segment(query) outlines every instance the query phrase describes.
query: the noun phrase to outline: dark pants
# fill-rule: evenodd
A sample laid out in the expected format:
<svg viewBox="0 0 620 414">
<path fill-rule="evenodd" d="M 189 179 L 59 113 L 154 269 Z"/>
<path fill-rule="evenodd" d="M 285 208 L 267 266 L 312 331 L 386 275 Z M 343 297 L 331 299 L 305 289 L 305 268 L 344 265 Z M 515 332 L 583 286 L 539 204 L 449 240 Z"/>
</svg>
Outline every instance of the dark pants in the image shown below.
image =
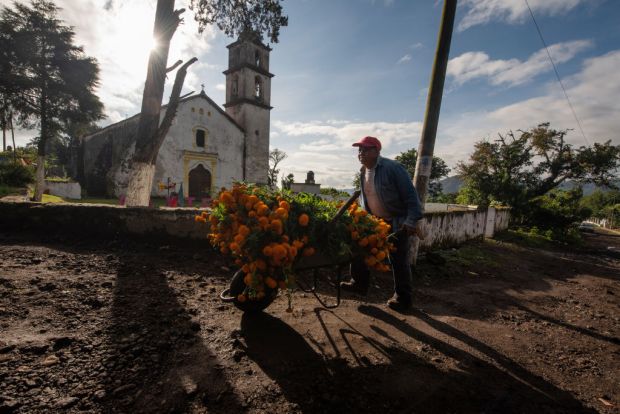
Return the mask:
<svg viewBox="0 0 620 414">
<path fill-rule="evenodd" d="M 407 303 L 411 303 L 412 299 L 412 276 L 409 258 L 410 242 L 410 237 L 405 234 L 400 234 L 392 240 L 396 248 L 395 252 L 391 253 L 389 259 L 391 263 L 395 289 L 396 298 L 400 301 Z M 363 256 L 355 259 L 351 264 L 351 277 L 360 287 L 365 288 L 369 286 L 370 271 L 364 262 Z"/>
</svg>

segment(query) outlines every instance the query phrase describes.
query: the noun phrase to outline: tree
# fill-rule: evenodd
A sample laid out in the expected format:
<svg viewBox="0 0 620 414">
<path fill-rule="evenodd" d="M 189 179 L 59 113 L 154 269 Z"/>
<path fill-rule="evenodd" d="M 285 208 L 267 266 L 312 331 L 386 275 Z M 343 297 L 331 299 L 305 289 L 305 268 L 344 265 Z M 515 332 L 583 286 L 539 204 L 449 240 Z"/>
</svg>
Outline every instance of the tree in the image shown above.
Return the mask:
<svg viewBox="0 0 620 414">
<path fill-rule="evenodd" d="M 269 163 L 268 178 L 268 185 L 273 188 L 277 186 L 277 182 L 278 176 L 280 170 L 277 167 L 279 163 L 287 157 L 287 154 L 283 151 L 276 148 L 271 150 L 269 154 Z"/>
<path fill-rule="evenodd" d="M 442 193 L 442 186 L 440 181 L 443 177 L 447 177 L 450 171 L 445 162 L 440 157 L 433 156 L 429 186 L 428 192 L 429 198 L 434 198 Z M 403 164 L 412 178 L 414 177 L 417 160 L 417 149 L 411 149 L 406 151 L 395 157 L 395 160 Z"/>
<path fill-rule="evenodd" d="M 102 119 L 103 105 L 93 91 L 98 85 L 99 68 L 96 60 L 85 55 L 81 47 L 74 45 L 74 33 L 70 27 L 64 25 L 57 17 L 59 9 L 52 3 L 44 0 L 32 0 L 29 6 L 19 3 L 14 3 L 14 10 L 4 6 L 0 15 L 0 36 L 3 48 L 1 52 L 0 60 L 10 62 L 9 67 L 2 66 L 2 78 L 0 82 L 0 93 L 11 105 L 21 126 L 25 128 L 39 127 L 40 131 L 37 149 L 36 185 L 34 197 L 35 201 L 41 201 L 45 174 L 45 160 L 48 141 L 57 135 L 69 121 L 87 122 Z"/>
<path fill-rule="evenodd" d="M 588 209 L 592 212 L 590 216 L 600 219 L 606 219 L 611 226 L 617 226 L 617 221 L 620 221 L 620 194 L 620 190 L 605 191 L 605 192 L 598 190 L 588 196 L 584 196 L 580 201 L 580 207 Z"/>
<path fill-rule="evenodd" d="M 493 142 L 481 141 L 475 144 L 474 150 L 468 162 L 460 162 L 457 166 L 458 174 L 464 179 L 466 188 L 459 195 L 470 195 L 469 202 L 485 206 L 496 201 L 512 206 L 514 215 L 526 218 L 531 211 L 531 203 L 535 198 L 543 196 L 567 180 L 583 183 L 591 182 L 600 185 L 613 186 L 614 173 L 620 164 L 620 146 L 614 146 L 608 141 L 602 144 L 596 143 L 592 146 L 576 148 L 565 142 L 566 130 L 557 130 L 550 128 L 548 122 L 526 131 L 520 131 L 519 137 L 511 132 Z"/>
<path fill-rule="evenodd" d="M 174 0 L 158 0 L 157 5 L 153 33 L 157 45 L 150 54 L 135 148 L 129 178 L 126 203 L 129 206 L 148 206 L 158 151 L 176 114 L 180 94 L 188 66 L 195 62 L 196 58 L 191 59 L 180 67 L 177 73 L 166 112 L 160 126 L 160 113 L 166 74 L 183 62 L 178 60 L 171 68 L 166 69 L 170 43 L 175 31 L 182 20 L 180 16 L 185 9 L 174 10 Z M 215 24 L 229 36 L 235 36 L 246 30 L 252 30 L 258 33 L 268 32 L 272 41 L 277 43 L 280 26 L 287 26 L 287 17 L 281 15 L 282 11 L 280 0 L 249 0 L 232 2 L 228 0 L 190 0 L 190 9 L 195 10 L 195 18 L 199 23 L 199 29 L 201 33 L 208 24 Z"/>
<path fill-rule="evenodd" d="M 293 173 L 289 173 L 286 177 L 282 178 L 281 183 L 282 189 L 289 190 L 291 189 L 291 184 L 294 183 L 294 175 Z"/>
</svg>

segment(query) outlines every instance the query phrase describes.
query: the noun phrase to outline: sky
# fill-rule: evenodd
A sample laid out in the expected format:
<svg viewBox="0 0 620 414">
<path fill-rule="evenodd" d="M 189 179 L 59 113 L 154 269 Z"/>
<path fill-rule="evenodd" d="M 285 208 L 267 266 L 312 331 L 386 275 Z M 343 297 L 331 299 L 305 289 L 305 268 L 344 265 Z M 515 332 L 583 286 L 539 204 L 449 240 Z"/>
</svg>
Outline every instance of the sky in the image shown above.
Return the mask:
<svg viewBox="0 0 620 414">
<path fill-rule="evenodd" d="M 283 0 L 283 6 L 290 25 L 281 29 L 279 43 L 271 44 L 270 71 L 276 76 L 272 79 L 270 148 L 283 150 L 288 156 L 279 166 L 282 175 L 295 174 L 295 181 L 302 182 L 310 169 L 315 172 L 315 181 L 325 187 L 350 188 L 359 166 L 356 149 L 350 145 L 365 135 L 377 136 L 383 143 L 382 155 L 390 158 L 419 145 L 443 2 L 438 0 Z M 548 121 L 554 129 L 571 129 L 566 140 L 576 147 L 609 140 L 620 145 L 620 0 L 528 0 L 581 127 L 580 128 L 553 69 L 524 0 L 459 0 L 434 152 L 452 168 L 469 157 L 476 141 L 496 139 L 498 135 L 531 128 Z M 101 82 L 97 92 L 105 106 L 106 119 L 100 122 L 101 127 L 139 113 L 151 39 L 156 0 L 56 0 L 62 20 L 74 27 L 77 43 L 100 62 Z M 199 61 L 190 67 L 183 92 L 199 91 L 204 84 L 205 92 L 221 106 L 224 102 L 224 74 L 228 58 L 226 45 L 234 41 L 212 26 L 199 35 L 191 10 L 184 12 L 185 21 L 173 37 L 169 62 L 197 57 Z M 17 145 L 24 145 L 37 131 L 18 131 Z M 170 76 L 163 101 L 167 101 L 174 76 Z M 187 0 L 176 0 L 176 8 L 187 7 Z M 0 5 L 11 5 L 9 0 L 0 0 Z"/>
</svg>

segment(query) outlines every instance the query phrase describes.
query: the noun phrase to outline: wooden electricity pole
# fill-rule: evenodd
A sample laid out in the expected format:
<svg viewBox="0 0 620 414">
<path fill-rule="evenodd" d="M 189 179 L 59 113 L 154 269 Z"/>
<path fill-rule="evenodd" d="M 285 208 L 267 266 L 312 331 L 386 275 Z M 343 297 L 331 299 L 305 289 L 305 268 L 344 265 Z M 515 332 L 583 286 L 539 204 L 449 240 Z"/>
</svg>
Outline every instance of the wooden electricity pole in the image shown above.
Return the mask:
<svg viewBox="0 0 620 414">
<path fill-rule="evenodd" d="M 423 209 L 424 207 L 431 173 L 432 161 L 443 91 L 456 10 L 457 0 L 444 0 L 444 3 L 438 41 L 427 100 L 426 109 L 422 133 L 419 145 L 415 172 L 413 183 L 418 193 Z M 413 265 L 416 263 L 419 241 L 416 236 L 413 245 Z"/>
</svg>

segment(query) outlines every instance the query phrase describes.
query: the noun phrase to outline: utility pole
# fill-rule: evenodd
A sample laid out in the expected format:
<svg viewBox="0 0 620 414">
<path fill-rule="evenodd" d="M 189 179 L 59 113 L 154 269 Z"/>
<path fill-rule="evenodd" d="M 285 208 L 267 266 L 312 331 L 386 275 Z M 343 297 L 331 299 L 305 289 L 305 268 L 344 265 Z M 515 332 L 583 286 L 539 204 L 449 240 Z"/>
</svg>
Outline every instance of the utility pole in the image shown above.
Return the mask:
<svg viewBox="0 0 620 414">
<path fill-rule="evenodd" d="M 457 3 L 457 0 L 444 0 L 442 15 L 437 46 L 428 95 L 422 133 L 418 149 L 418 153 L 413 184 L 417 191 L 424 210 L 424 207 L 430 178 L 434 148 L 447 66 Z M 413 264 L 416 264 L 419 240 L 416 236 L 412 247 L 413 253 Z"/>
</svg>

